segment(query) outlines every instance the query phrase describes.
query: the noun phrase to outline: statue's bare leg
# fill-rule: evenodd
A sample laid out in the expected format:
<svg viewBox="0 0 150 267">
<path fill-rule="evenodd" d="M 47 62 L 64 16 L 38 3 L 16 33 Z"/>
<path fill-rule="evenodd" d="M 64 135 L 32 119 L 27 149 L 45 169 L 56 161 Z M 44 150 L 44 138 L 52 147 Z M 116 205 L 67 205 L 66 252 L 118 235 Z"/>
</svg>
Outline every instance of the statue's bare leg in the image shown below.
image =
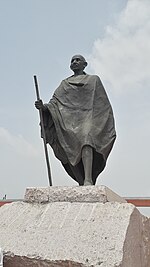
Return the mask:
<svg viewBox="0 0 150 267">
<path fill-rule="evenodd" d="M 93 185 L 92 176 L 92 172 L 93 156 L 93 150 L 91 146 L 87 145 L 85 145 L 82 150 L 82 161 L 83 163 L 85 176 L 84 185 Z"/>
</svg>

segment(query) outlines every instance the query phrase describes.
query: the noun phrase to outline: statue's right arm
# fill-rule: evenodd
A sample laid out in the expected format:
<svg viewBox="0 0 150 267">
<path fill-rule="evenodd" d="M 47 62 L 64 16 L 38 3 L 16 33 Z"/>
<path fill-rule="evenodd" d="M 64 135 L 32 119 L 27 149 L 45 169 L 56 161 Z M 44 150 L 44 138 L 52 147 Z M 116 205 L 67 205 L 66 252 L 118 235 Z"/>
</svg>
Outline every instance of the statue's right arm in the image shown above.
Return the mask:
<svg viewBox="0 0 150 267">
<path fill-rule="evenodd" d="M 42 100 L 38 100 L 36 101 L 35 102 L 35 106 L 38 110 L 47 111 L 48 109 L 46 105 L 44 105 Z"/>
</svg>

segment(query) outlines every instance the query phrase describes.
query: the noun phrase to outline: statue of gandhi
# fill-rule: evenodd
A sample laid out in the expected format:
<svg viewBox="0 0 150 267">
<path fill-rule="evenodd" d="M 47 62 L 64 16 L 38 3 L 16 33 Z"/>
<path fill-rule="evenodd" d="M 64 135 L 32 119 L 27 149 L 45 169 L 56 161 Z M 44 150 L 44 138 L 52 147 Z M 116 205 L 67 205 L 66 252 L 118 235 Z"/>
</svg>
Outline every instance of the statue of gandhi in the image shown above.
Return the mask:
<svg viewBox="0 0 150 267">
<path fill-rule="evenodd" d="M 46 142 L 49 143 L 53 150 L 55 155 L 61 162 L 68 174 L 81 185 L 95 185 L 98 175 L 102 172 L 105 167 L 107 158 L 113 146 L 116 136 L 113 113 L 112 108 L 104 88 L 100 79 L 97 75 L 90 75 L 84 72 L 87 63 L 84 57 L 80 55 L 76 55 L 72 57 L 70 67 L 73 72 L 73 75 L 63 80 L 54 93 L 48 104 L 43 104 L 42 100 L 36 101 L 35 103 L 35 107 L 42 110 L 44 119 L 44 126 L 46 134 Z"/>
</svg>

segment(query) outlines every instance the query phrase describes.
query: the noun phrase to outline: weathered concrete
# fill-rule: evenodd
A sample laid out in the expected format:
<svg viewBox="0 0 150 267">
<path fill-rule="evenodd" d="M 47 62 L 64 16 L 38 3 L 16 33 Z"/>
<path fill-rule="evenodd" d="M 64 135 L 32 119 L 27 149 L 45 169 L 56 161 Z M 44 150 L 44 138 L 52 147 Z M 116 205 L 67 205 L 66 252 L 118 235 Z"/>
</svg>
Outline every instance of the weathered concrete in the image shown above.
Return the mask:
<svg viewBox="0 0 150 267">
<path fill-rule="evenodd" d="M 83 267 L 87 266 L 102 267 L 150 267 L 150 220 L 140 214 L 138 210 L 131 204 L 126 203 L 114 202 L 98 203 L 100 202 L 62 202 L 52 202 L 43 204 L 22 202 L 7 204 L 0 208 L 0 247 L 2 247 L 5 253 L 5 260 L 4 267 L 23 267 L 27 266 L 38 267 Z M 82 186 L 79 190 L 83 190 Z"/>
<path fill-rule="evenodd" d="M 102 186 L 90 186 L 64 187 L 60 186 L 54 187 L 34 188 L 27 188 L 25 194 L 25 201 L 32 203 L 39 203 L 58 202 L 88 202 L 92 203 L 97 202 L 101 203 L 112 202 L 117 202 L 124 203 L 127 201 L 121 197 L 105 186 L 101 185 Z"/>
<path fill-rule="evenodd" d="M 0 267 L 3 267 L 3 252 L 1 248 L 0 249 Z"/>
</svg>

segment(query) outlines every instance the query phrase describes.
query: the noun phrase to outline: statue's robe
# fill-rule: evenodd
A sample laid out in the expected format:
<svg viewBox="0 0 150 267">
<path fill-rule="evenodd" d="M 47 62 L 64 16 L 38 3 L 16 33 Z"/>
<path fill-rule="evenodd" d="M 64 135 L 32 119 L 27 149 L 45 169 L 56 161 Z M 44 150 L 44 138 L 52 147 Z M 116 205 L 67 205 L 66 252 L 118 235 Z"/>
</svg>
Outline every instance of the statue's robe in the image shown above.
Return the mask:
<svg viewBox="0 0 150 267">
<path fill-rule="evenodd" d="M 84 170 L 81 156 L 83 146 L 88 145 L 93 148 L 93 163 L 92 174 L 93 184 L 95 184 L 97 176 L 102 172 L 106 164 L 107 158 L 111 150 L 116 137 L 113 114 L 111 106 L 104 88 L 99 77 L 95 75 L 83 74 L 85 75 L 72 76 L 62 81 L 60 85 L 56 90 L 52 98 L 48 104 L 45 104 L 49 110 L 43 112 L 46 137 L 46 141 L 53 149 L 55 155 L 61 162 L 68 174 L 82 186 L 84 182 Z"/>
</svg>

